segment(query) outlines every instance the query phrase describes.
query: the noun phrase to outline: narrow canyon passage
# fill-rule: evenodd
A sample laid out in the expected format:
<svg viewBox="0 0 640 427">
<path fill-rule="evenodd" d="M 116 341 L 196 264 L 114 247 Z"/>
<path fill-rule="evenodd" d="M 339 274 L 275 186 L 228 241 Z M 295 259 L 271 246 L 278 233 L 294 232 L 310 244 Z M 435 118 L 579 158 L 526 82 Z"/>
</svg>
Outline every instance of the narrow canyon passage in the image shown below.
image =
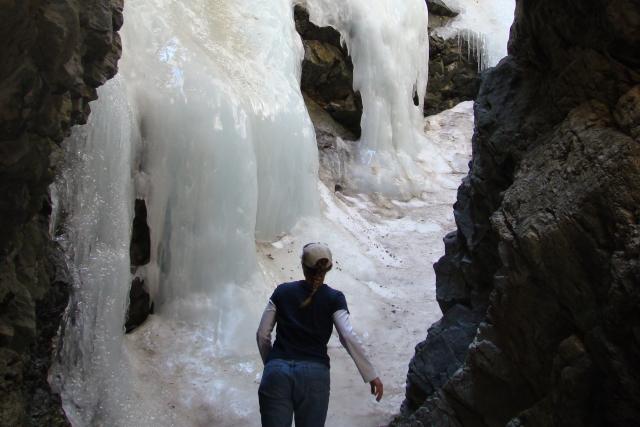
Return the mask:
<svg viewBox="0 0 640 427">
<path fill-rule="evenodd" d="M 442 236 L 454 226 L 451 206 L 462 170 L 443 176 L 450 184 L 440 192 L 425 195 L 425 200 L 415 199 L 401 202 L 362 195 L 351 197 L 331 192 L 320 182 L 322 217 L 303 221 L 290 233 L 273 243 L 265 243 L 258 246 L 260 268 L 266 280 L 250 289 L 256 300 L 264 303 L 277 283 L 301 278 L 299 255 L 301 246 L 310 241 L 325 241 L 334 251 L 335 268 L 328 274 L 327 283 L 345 292 L 355 328 L 362 336 L 372 360 L 385 384 L 385 398 L 378 404 L 369 393 L 369 385 L 363 383 L 352 361 L 335 336 L 330 340 L 331 374 L 331 399 L 327 426 L 372 426 L 386 423 L 396 414 L 404 398 L 406 370 L 416 343 L 426 336 L 426 328 L 441 316 L 435 297 L 435 276 L 431 266 L 443 253 Z M 126 353 L 135 379 L 133 399 L 147 412 L 138 415 L 154 426 L 259 426 L 257 391 L 263 365 L 253 342 L 260 313 L 237 313 L 248 318 L 250 327 L 234 340 L 248 342 L 247 351 L 228 355 L 220 352 L 216 338 L 221 333 L 210 325 L 180 322 L 154 315 L 141 327 L 125 338 Z M 458 167 L 464 167 L 470 156 L 470 140 L 473 124 L 471 102 L 466 102 L 453 109 L 427 119 L 427 134 L 435 139 Z M 228 308 L 242 312 L 243 307 Z"/>
<path fill-rule="evenodd" d="M 640 136 L 640 4 L 635 0 L 26 0 L 0 2 L 0 222 L 0 427 L 152 427 L 259 426 L 258 388 L 263 370 L 256 343 L 256 326 L 267 301 L 277 284 L 301 278 L 300 251 L 305 242 L 327 242 L 335 262 L 326 282 L 345 293 L 354 324 L 386 388 L 383 400 L 377 404 L 335 335 L 329 341 L 332 387 L 327 427 L 502 427 L 506 426 L 627 427 L 640 425 Z M 339 324 L 346 316 L 340 294 L 334 294 L 332 311 Z M 298 360 L 301 352 L 279 353 Z M 326 361 L 323 345 L 315 354 Z"/>
<path fill-rule="evenodd" d="M 451 206 L 462 177 L 468 172 L 473 126 L 472 101 L 424 119 L 423 110 L 428 58 L 427 11 L 423 0 L 413 0 L 400 7 L 386 0 L 375 3 L 380 14 L 370 13 L 368 2 L 354 1 L 345 9 L 330 1 L 307 1 L 311 21 L 338 28 L 353 60 L 353 86 L 362 96 L 362 135 L 358 141 L 344 141 L 336 136 L 339 163 L 319 162 L 315 136 L 321 124 L 300 93 L 300 66 L 303 50 L 294 26 L 292 4 L 287 0 L 269 4 L 197 1 L 189 5 L 166 0 L 148 0 L 126 5 L 120 74 L 102 88 L 87 126 L 75 129 L 66 146 L 65 165 L 52 191 L 55 227 L 66 230 L 57 237 L 72 264 L 76 285 L 62 331 L 63 345 L 52 374 L 52 384 L 61 393 L 65 410 L 73 425 L 172 426 L 259 425 L 257 390 L 262 368 L 254 338 L 260 314 L 276 284 L 301 278 L 299 252 L 304 243 L 321 240 L 331 246 L 336 264 L 326 281 L 346 294 L 356 330 L 360 332 L 386 386 L 384 402 L 374 403 L 350 359 L 334 337 L 330 343 L 332 390 L 328 426 L 368 426 L 390 421 L 403 401 L 407 368 L 417 342 L 425 338 L 427 328 L 440 317 L 432 265 L 443 253 L 442 237 L 454 228 Z M 121 332 L 132 281 L 146 288 L 156 311 L 138 328 L 124 337 Z M 141 264 L 130 262 L 129 245 L 135 201 L 145 200 L 149 253 Z M 318 178 L 340 175 L 343 188 Z M 393 9 L 394 20 L 380 19 Z"/>
</svg>

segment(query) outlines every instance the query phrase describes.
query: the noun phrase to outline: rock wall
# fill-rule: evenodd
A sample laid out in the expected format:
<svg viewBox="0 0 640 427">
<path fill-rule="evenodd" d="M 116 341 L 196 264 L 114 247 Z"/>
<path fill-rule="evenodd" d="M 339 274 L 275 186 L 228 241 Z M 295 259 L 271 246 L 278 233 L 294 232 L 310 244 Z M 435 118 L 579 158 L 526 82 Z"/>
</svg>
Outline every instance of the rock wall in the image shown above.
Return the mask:
<svg viewBox="0 0 640 427">
<path fill-rule="evenodd" d="M 47 382 L 47 375 L 52 347 L 51 339 L 56 334 L 61 314 L 66 306 L 69 282 L 66 278 L 65 262 L 56 245 L 50 241 L 47 221 L 51 210 L 46 190 L 54 178 L 56 163 L 60 156 L 59 145 L 73 125 L 85 123 L 89 113 L 89 102 L 97 98 L 96 89 L 115 74 L 121 46 L 117 31 L 122 24 L 123 0 L 23 0 L 0 2 L 0 50 L 2 54 L 0 65 L 0 220 L 3 236 L 0 242 L 0 408 L 0 426 L 67 425 L 57 396 L 52 395 Z"/>
<path fill-rule="evenodd" d="M 308 13 L 302 6 L 296 6 L 294 10 L 294 16 L 296 28 L 302 39 L 305 54 L 302 65 L 301 82 L 301 89 L 306 98 L 322 108 L 327 113 L 339 124 L 350 131 L 356 138 L 361 135 L 360 122 L 362 114 L 362 101 L 359 93 L 353 90 L 353 66 L 346 47 L 342 45 L 340 34 L 331 27 L 319 27 L 310 22 Z"/>
<path fill-rule="evenodd" d="M 451 108 L 462 102 L 476 99 L 480 85 L 480 73 L 478 61 L 474 54 L 470 53 L 469 42 L 462 37 L 455 37 L 444 39 L 436 34 L 438 28 L 446 25 L 450 19 L 459 14 L 452 10 L 441 0 L 427 0 L 429 12 L 429 75 L 427 91 L 425 98 L 424 111 L 425 116 L 434 115 Z"/>
<path fill-rule="evenodd" d="M 640 426 L 640 232 L 640 4 L 633 0 L 518 0 L 509 46 L 509 56 L 484 77 L 475 108 L 476 123 L 471 171 L 460 187 L 454 210 L 458 230 L 445 238 L 446 254 L 436 265 L 438 299 L 444 318 L 432 327 L 425 342 L 419 344 L 409 370 L 404 415 L 392 424 L 399 426 Z"/>
<path fill-rule="evenodd" d="M 431 32 L 430 36 L 429 65 L 429 77 L 424 107 L 424 116 L 433 115 L 454 107 L 462 102 L 476 99 L 480 85 L 480 73 L 477 58 L 472 54 L 467 54 L 469 42 L 465 39 L 456 37 L 445 39 Z"/>
</svg>

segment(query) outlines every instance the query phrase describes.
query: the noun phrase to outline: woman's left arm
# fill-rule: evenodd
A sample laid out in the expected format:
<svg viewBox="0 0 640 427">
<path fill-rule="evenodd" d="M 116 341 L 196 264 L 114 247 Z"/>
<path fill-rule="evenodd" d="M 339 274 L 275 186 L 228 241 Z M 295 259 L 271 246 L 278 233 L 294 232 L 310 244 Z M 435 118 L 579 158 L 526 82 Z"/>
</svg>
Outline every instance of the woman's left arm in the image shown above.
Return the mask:
<svg viewBox="0 0 640 427">
<path fill-rule="evenodd" d="M 349 318 L 349 314 L 347 310 L 337 310 L 333 315 L 333 321 L 339 336 L 340 341 L 354 361 L 364 381 L 368 383 L 378 377 L 373 366 L 367 356 L 363 345 L 360 339 L 353 329 Z"/>
<path fill-rule="evenodd" d="M 339 309 L 333 315 L 334 324 L 338 332 L 339 337 L 342 344 L 354 361 L 364 381 L 369 383 L 371 387 L 371 393 L 375 396 L 377 401 L 380 401 L 383 395 L 383 385 L 374 368 L 367 356 L 363 345 L 356 333 L 354 332 L 349 319 L 349 314 L 347 310 L 343 309 Z"/>
</svg>

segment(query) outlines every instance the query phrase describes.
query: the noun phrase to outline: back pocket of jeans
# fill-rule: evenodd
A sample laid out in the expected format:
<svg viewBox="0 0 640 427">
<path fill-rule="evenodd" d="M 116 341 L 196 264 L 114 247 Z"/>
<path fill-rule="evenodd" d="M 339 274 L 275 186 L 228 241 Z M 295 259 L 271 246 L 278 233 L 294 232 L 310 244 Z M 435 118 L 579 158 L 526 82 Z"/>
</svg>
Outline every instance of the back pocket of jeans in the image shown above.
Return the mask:
<svg viewBox="0 0 640 427">
<path fill-rule="evenodd" d="M 266 388 L 270 389 L 277 388 L 281 388 L 283 385 L 288 383 L 288 379 L 285 372 L 285 368 L 280 364 L 276 362 L 269 362 L 264 368 L 259 389 L 259 391 L 263 390 Z"/>
<path fill-rule="evenodd" d="M 310 390 L 315 393 L 328 393 L 330 390 L 330 374 L 328 368 L 314 368 L 316 367 L 307 369 L 309 385 Z"/>
</svg>

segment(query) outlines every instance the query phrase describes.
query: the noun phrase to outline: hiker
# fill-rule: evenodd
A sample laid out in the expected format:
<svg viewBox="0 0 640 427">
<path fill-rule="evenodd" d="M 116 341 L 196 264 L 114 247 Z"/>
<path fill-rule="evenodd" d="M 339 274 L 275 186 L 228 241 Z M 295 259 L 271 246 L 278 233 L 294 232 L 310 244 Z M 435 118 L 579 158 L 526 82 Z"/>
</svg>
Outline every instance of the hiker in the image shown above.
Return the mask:
<svg viewBox="0 0 640 427">
<path fill-rule="evenodd" d="M 324 277 L 332 267 L 332 256 L 328 247 L 321 243 L 309 243 L 303 247 L 301 261 L 305 280 L 281 284 L 275 289 L 263 313 L 257 333 L 258 349 L 265 365 L 259 389 L 259 399 L 262 427 L 290 427 L 295 413 L 295 427 L 324 427 L 328 408 L 330 387 L 329 358 L 327 354 L 327 344 L 335 324 L 341 342 L 354 361 L 358 370 L 364 381 L 370 384 L 372 393 L 379 402 L 383 394 L 383 385 L 365 354 L 364 348 L 351 327 L 346 300 L 343 293 L 324 284 Z M 276 338 L 272 348 L 271 333 L 277 322 Z"/>
</svg>

